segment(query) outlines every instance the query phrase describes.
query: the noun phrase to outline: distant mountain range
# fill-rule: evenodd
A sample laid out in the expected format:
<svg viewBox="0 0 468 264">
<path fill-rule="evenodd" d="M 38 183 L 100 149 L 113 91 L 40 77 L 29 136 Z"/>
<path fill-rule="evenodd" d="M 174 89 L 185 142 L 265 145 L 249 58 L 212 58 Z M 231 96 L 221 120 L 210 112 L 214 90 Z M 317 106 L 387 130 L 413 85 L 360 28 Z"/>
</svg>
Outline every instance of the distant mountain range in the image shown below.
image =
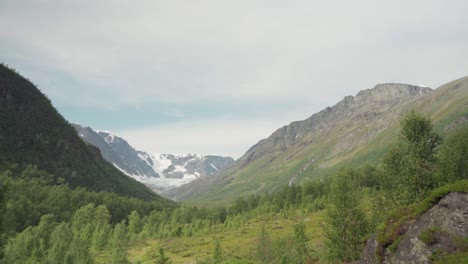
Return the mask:
<svg viewBox="0 0 468 264">
<path fill-rule="evenodd" d="M 218 175 L 194 182 L 169 191 L 166 196 L 176 200 L 187 200 L 204 203 L 225 203 L 238 197 L 267 191 L 272 192 L 284 185 L 299 184 L 306 180 L 328 174 L 344 166 L 349 167 L 359 166 L 366 162 L 375 164 L 380 161 L 388 148 L 397 140 L 400 117 L 412 109 L 430 116 L 441 133 L 468 121 L 468 76 L 451 82 L 436 89 L 406 84 L 392 83 L 380 84 L 370 89 L 360 91 L 356 96 L 347 96 L 335 105 L 327 108 L 302 121 L 297 121 L 278 129 L 269 137 L 260 141 L 252 147 L 238 160 L 237 164 Z"/>
<path fill-rule="evenodd" d="M 72 124 L 78 134 L 83 140 L 89 144 L 99 148 L 104 159 L 129 176 L 143 183 L 153 190 L 157 192 L 161 193 L 169 189 L 177 187 L 197 179 L 203 178 L 207 176 L 212 176 L 229 167 L 235 164 L 235 160 L 230 157 L 212 156 L 205 156 L 197 154 L 186 154 L 182 155 L 166 154 L 151 154 L 135 149 L 125 140 L 108 131 L 95 131 L 89 127 L 84 127 L 76 124 Z"/>
</svg>

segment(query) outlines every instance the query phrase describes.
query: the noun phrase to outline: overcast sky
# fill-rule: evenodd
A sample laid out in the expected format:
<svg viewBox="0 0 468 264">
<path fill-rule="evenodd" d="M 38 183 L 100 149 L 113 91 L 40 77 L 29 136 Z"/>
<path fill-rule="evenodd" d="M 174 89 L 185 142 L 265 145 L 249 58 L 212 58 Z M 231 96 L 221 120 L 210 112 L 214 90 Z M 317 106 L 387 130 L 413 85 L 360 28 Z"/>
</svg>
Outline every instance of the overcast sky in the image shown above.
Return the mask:
<svg viewBox="0 0 468 264">
<path fill-rule="evenodd" d="M 304 119 L 326 107 L 333 105 L 347 95 L 355 95 L 359 90 L 371 88 L 377 83 L 396 82 L 427 85 L 434 88 L 446 82 L 468 75 L 468 1 L 461 0 L 319 1 L 238 0 L 234 1 L 210 0 L 124 1 L 0 0 L 0 60 L 17 70 L 37 85 L 69 121 L 97 129 L 109 130 L 125 138 L 135 147 L 153 153 L 193 153 L 227 155 L 238 158 L 252 145 L 271 134 L 276 129 L 293 121 Z"/>
</svg>

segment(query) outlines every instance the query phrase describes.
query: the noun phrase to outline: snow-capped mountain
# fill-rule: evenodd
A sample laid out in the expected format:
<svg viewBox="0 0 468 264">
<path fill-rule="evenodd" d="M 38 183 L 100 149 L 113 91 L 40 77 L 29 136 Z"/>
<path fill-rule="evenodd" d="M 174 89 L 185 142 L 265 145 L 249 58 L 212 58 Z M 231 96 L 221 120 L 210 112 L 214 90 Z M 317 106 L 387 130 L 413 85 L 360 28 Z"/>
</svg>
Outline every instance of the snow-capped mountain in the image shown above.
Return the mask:
<svg viewBox="0 0 468 264">
<path fill-rule="evenodd" d="M 153 190 L 159 193 L 165 190 L 177 187 L 190 182 L 196 179 L 215 174 L 224 169 L 236 163 L 231 157 L 211 156 L 205 156 L 197 154 L 185 154 L 181 155 L 165 154 L 150 154 L 143 151 L 137 150 L 128 144 L 128 142 L 108 131 L 95 131 L 88 127 L 83 127 L 74 123 L 73 125 L 79 136 L 86 142 L 100 149 L 102 157 L 124 173 L 143 183 Z"/>
</svg>

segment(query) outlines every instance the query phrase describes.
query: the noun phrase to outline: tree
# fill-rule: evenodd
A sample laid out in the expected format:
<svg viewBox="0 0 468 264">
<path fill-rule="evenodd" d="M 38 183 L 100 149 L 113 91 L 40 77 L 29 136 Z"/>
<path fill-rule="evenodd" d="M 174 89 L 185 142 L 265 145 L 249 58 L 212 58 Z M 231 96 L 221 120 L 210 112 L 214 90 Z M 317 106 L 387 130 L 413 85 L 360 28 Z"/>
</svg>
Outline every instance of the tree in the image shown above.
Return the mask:
<svg viewBox="0 0 468 264">
<path fill-rule="evenodd" d="M 449 134 L 442 145 L 438 156 L 437 167 L 437 178 L 439 185 L 446 183 L 468 178 L 468 125 L 464 125 Z"/>
<path fill-rule="evenodd" d="M 110 212 L 105 205 L 99 205 L 96 209 L 95 216 L 95 220 L 96 226 L 94 232 L 92 236 L 92 242 L 91 249 L 95 252 L 101 250 L 105 248 L 108 242 L 108 238 L 110 231 L 111 227 L 109 223 L 111 218 Z"/>
<path fill-rule="evenodd" d="M 141 230 L 141 221 L 139 213 L 136 211 L 132 211 L 132 212 L 129 217 L 128 232 L 130 239 L 134 240 L 137 237 Z"/>
<path fill-rule="evenodd" d="M 73 235 L 68 223 L 62 223 L 57 226 L 54 230 L 51 235 L 51 245 L 48 251 L 47 259 L 47 263 L 55 264 L 66 263 L 71 263 L 72 260 L 69 258 L 68 251 Z"/>
<path fill-rule="evenodd" d="M 325 228 L 326 244 L 328 248 L 328 252 L 330 260 L 351 261 L 358 259 L 362 248 L 361 241 L 362 237 L 367 234 L 368 222 L 364 213 L 360 207 L 360 198 L 357 192 L 357 184 L 358 184 L 356 172 L 350 169 L 339 171 L 334 177 L 331 187 L 331 195 L 330 193 L 331 206 L 327 211 L 327 224 Z"/>
<path fill-rule="evenodd" d="M 112 251 L 111 249 L 112 257 L 112 262 L 115 263 L 128 263 L 126 256 L 127 255 L 127 251 L 126 249 L 128 242 L 127 238 L 125 221 L 123 219 L 123 221 L 115 225 L 111 242 Z"/>
<path fill-rule="evenodd" d="M 401 129 L 399 142 L 400 166 L 397 170 L 399 170 L 399 188 L 402 192 L 408 202 L 422 199 L 430 190 L 436 186 L 434 174 L 435 152 L 435 148 L 441 141 L 440 136 L 433 130 L 433 126 L 429 117 L 424 116 L 412 110 L 410 113 L 403 117 L 401 121 Z"/>
</svg>

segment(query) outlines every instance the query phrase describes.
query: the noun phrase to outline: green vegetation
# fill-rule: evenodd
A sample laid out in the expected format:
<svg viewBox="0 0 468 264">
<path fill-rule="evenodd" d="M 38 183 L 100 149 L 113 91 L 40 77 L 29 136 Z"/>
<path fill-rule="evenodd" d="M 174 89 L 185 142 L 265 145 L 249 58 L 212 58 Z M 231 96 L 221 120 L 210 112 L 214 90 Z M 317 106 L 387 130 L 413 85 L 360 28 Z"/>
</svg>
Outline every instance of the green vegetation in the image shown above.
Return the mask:
<svg viewBox="0 0 468 264">
<path fill-rule="evenodd" d="M 227 194 L 233 200 L 229 206 L 200 207 L 173 203 L 159 197 L 119 172 L 102 160 L 96 150 L 85 145 L 45 98 L 32 84 L 1 65 L 0 70 L 0 209 L 0 257 L 2 263 L 294 263 L 352 262 L 360 258 L 365 239 L 377 230 L 380 257 L 385 249 L 396 249 L 409 224 L 449 192 L 468 192 L 467 166 L 468 148 L 468 126 L 460 125 L 441 140 L 428 117 L 412 111 L 402 119 L 399 141 L 382 143 L 378 148 L 356 150 L 350 153 L 361 153 L 352 162 L 344 156 L 335 156 L 342 161 L 340 169 L 333 161 L 323 177 L 313 177 L 299 185 L 283 183 L 281 174 L 300 177 L 298 170 L 305 174 L 318 172 L 313 161 L 303 162 L 308 153 L 300 153 L 301 159 L 287 163 L 266 179 L 260 177 L 248 178 L 249 172 L 235 180 L 244 181 L 247 194 L 252 183 L 260 187 L 247 196 L 234 197 L 235 191 Z M 433 259 L 444 263 L 466 260 L 467 240 L 454 237 L 456 252 L 435 252 Z M 428 244 L 435 244 L 444 231 L 432 228 L 424 231 L 420 238 Z M 270 162 L 262 159 L 247 169 L 263 175 Z M 385 155 L 384 159 L 372 158 L 370 163 L 363 163 L 369 155 Z M 264 181 L 277 180 L 272 191 Z M 386 152 L 381 150 L 392 143 L 395 147 Z M 442 117 L 448 114 L 437 112 L 437 116 Z"/>
<path fill-rule="evenodd" d="M 428 245 L 432 245 L 437 243 L 440 235 L 444 235 L 448 233 L 444 231 L 439 227 L 431 227 L 433 228 L 429 228 L 425 229 L 419 237 L 422 241 Z"/>
<path fill-rule="evenodd" d="M 162 199 L 142 184 L 123 174 L 110 164 L 103 160 L 98 149 L 87 145 L 81 140 L 74 129 L 57 111 L 51 104 L 50 100 L 35 87 L 32 83 L 0 63 L 0 171 L 7 170 L 16 164 L 22 167 L 32 164 L 44 172 L 41 178 L 46 178 L 52 184 L 60 184 L 65 183 L 72 187 L 84 187 L 93 191 L 104 191 L 113 192 L 123 195 L 147 200 Z"/>
<path fill-rule="evenodd" d="M 349 262 L 359 258 L 362 248 L 362 238 L 369 232 L 370 228 L 369 223 L 364 212 L 360 207 L 360 197 L 358 193 L 358 177 L 357 172 L 349 169 L 342 171 L 335 175 L 331 188 L 331 206 L 328 211 L 327 218 L 328 225 L 326 229 L 327 244 L 329 251 L 329 256 L 331 260 L 337 259 Z"/>
<path fill-rule="evenodd" d="M 189 188 L 185 194 L 185 200 L 191 204 L 204 205 L 227 205 L 240 196 L 246 196 L 260 193 L 266 190 L 273 192 L 281 190 L 292 178 L 295 184 L 301 185 L 313 179 L 328 176 L 344 168 L 358 168 L 367 163 L 373 166 L 377 166 L 381 163 L 387 152 L 399 139 L 400 126 L 399 121 L 401 117 L 412 109 L 424 116 L 432 119 L 434 126 L 433 131 L 437 132 L 440 136 L 444 136 L 458 126 L 462 125 L 467 120 L 468 76 L 447 84 L 433 91 L 430 95 L 386 106 L 384 112 L 378 104 L 370 109 L 368 105 L 359 110 L 362 115 L 355 115 L 346 111 L 337 113 L 332 120 L 325 120 L 330 109 L 325 109 L 322 114 L 318 113 L 319 119 L 307 119 L 303 121 L 292 123 L 303 123 L 301 135 L 285 148 L 283 142 L 293 139 L 286 137 L 272 137 L 269 145 L 259 149 L 265 151 L 264 155 L 247 163 L 248 155 L 241 163 L 226 171 L 209 187 L 202 187 L 203 191 L 191 193 Z M 368 114 L 377 114 L 375 118 L 364 118 Z M 296 131 L 294 126 L 289 127 L 292 131 Z M 310 129 L 314 133 L 307 133 Z"/>
<path fill-rule="evenodd" d="M 449 192 L 468 192 L 468 179 L 452 182 L 452 177 L 437 180 L 432 186 L 442 185 L 433 191 L 413 196 L 399 195 L 394 186 L 401 184 L 401 175 L 395 175 L 391 167 L 395 159 L 387 158 L 384 166 L 375 167 L 368 164 L 356 169 L 343 169 L 331 175 L 310 181 L 300 186 L 286 186 L 274 193 L 264 193 L 238 198 L 228 207 L 199 208 L 194 206 L 157 201 L 150 202 L 134 198 L 123 197 L 113 193 L 87 191 L 83 188 L 72 189 L 65 184 L 51 186 L 46 173 L 31 165 L 25 166 L 22 171 L 18 165 L 0 174 L 3 213 L 1 218 L 4 238 L 9 241 L 3 250 L 5 263 L 49 262 L 54 263 L 76 262 L 119 263 L 137 262 L 178 263 L 188 261 L 222 263 L 301 263 L 347 261 L 359 259 L 366 237 L 373 233 L 377 224 L 381 223 L 377 237 L 382 250 L 396 248 L 408 224 Z M 454 153 L 446 151 L 443 142 L 439 152 L 432 148 L 431 173 L 435 174 L 442 169 L 436 157 L 441 159 Z M 466 125 L 448 136 L 447 145 L 465 135 Z M 460 166 L 443 166 L 444 171 L 457 176 Z M 402 172 L 406 163 L 397 163 Z M 466 148 L 458 152 L 461 156 L 466 155 Z"/>
</svg>

